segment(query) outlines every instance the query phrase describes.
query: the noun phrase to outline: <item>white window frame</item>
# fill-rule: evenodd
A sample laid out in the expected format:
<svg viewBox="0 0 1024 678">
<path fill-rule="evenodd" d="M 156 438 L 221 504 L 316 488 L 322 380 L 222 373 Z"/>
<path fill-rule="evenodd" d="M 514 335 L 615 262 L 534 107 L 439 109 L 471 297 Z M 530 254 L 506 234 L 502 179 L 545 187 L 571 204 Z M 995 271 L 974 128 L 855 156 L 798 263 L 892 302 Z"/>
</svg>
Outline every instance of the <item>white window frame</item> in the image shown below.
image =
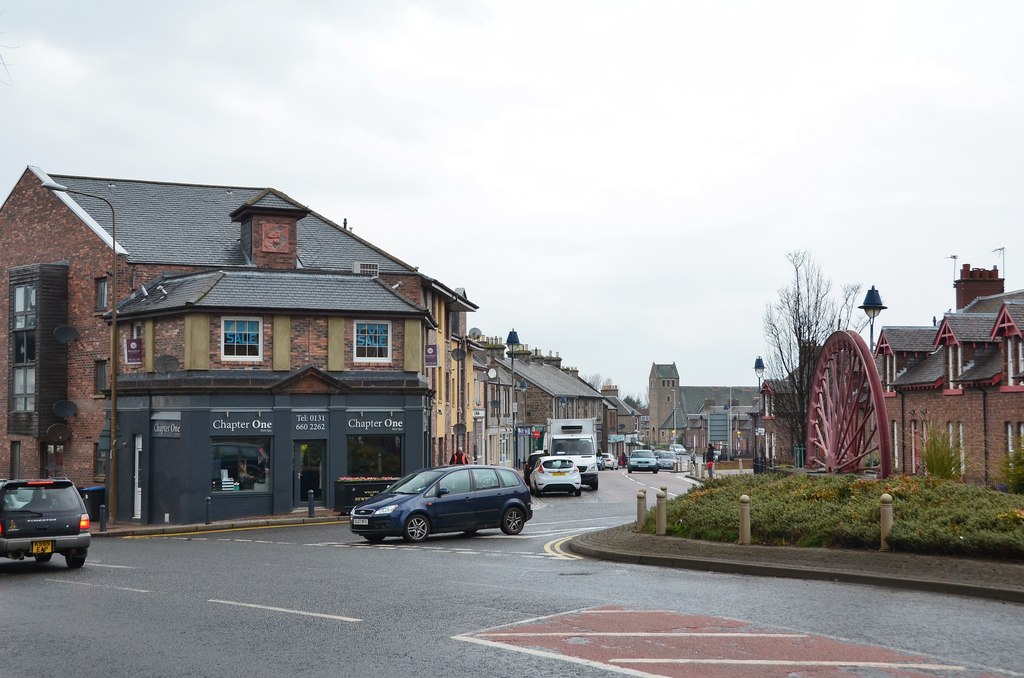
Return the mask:
<svg viewBox="0 0 1024 678">
<path fill-rule="evenodd" d="M 221 360 L 225 362 L 259 362 L 263 360 L 264 328 L 263 317 L 230 316 L 221 317 L 221 326 L 220 349 Z M 255 356 L 241 356 L 227 355 L 225 351 L 226 343 L 226 324 L 229 322 L 257 322 L 259 339 L 258 346 L 258 354 Z"/>
<path fill-rule="evenodd" d="M 353 324 L 353 360 L 355 363 L 370 364 L 384 364 L 392 362 L 393 342 L 393 332 L 391 320 L 368 320 L 355 320 Z M 384 325 L 387 329 L 387 355 L 383 357 L 377 356 L 370 357 L 359 355 L 359 331 L 360 325 L 372 325 Z"/>
</svg>

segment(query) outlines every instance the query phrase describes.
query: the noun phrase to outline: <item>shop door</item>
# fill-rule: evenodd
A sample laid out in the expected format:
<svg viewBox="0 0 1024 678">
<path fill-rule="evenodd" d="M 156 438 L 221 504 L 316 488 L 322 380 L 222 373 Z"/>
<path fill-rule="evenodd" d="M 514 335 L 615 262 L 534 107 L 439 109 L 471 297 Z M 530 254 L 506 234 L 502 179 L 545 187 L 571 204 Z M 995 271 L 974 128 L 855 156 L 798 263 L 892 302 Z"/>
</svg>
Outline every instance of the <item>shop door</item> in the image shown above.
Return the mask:
<svg viewBox="0 0 1024 678">
<path fill-rule="evenodd" d="M 142 453 L 142 436 L 137 434 L 134 437 L 133 487 L 133 519 L 141 519 L 142 507 L 142 489 L 140 477 L 140 457 Z"/>
<path fill-rule="evenodd" d="M 326 440 L 314 440 L 312 441 L 294 441 L 293 463 L 294 473 L 294 504 L 298 506 L 307 502 L 309 489 L 313 491 L 313 498 L 316 503 L 323 503 L 323 487 L 325 448 Z"/>
</svg>

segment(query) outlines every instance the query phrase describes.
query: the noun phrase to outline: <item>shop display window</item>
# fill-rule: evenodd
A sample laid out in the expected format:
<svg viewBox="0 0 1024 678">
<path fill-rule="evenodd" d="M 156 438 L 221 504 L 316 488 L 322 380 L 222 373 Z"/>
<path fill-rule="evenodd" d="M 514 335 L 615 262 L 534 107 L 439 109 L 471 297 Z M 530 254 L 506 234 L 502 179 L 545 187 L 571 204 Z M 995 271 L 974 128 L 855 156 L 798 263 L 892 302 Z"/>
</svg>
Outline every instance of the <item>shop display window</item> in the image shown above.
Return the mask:
<svg viewBox="0 0 1024 678">
<path fill-rule="evenodd" d="M 402 473 L 402 435 L 349 435 L 347 440 L 348 454 L 348 477 L 400 477 Z"/>
<path fill-rule="evenodd" d="M 211 490 L 215 492 L 230 492 L 241 491 L 270 492 L 271 446 L 271 438 L 212 438 L 212 463 Z"/>
</svg>

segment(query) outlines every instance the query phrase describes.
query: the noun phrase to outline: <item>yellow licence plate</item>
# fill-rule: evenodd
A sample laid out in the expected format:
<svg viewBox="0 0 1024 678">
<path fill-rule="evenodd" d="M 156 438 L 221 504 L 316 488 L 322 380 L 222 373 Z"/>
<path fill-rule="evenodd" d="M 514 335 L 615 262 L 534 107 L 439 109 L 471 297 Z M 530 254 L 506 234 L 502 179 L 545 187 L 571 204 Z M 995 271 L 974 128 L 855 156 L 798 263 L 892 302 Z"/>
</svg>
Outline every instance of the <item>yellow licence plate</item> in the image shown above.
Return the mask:
<svg viewBox="0 0 1024 678">
<path fill-rule="evenodd" d="M 31 554 L 35 555 L 48 554 L 53 553 L 53 541 L 33 541 L 31 547 Z"/>
<path fill-rule="evenodd" d="M 564 476 L 568 474 L 565 472 L 553 472 L 552 475 L 555 476 Z"/>
</svg>

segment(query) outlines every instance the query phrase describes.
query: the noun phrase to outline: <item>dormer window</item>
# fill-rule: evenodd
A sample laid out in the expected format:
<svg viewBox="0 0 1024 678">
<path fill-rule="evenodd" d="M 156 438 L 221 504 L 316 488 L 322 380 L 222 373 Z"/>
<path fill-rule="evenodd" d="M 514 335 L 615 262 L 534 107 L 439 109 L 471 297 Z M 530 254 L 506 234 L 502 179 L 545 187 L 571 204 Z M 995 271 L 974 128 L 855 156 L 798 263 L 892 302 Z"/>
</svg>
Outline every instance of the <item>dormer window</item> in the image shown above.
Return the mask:
<svg viewBox="0 0 1024 678">
<path fill-rule="evenodd" d="M 379 273 L 379 264 L 368 262 L 355 262 L 353 266 L 353 272 L 360 275 L 364 275 L 372 277 L 378 277 Z"/>
</svg>

